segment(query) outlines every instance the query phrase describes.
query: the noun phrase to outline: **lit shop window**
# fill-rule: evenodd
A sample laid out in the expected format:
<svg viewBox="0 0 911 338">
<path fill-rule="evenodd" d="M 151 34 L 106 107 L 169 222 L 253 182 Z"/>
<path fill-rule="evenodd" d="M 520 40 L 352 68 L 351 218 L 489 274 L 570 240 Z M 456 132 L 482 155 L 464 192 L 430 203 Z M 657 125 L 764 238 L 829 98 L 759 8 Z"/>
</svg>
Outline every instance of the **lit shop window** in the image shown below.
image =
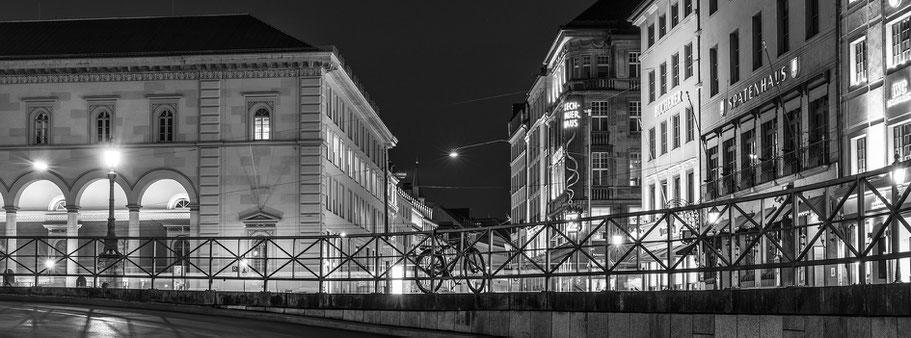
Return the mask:
<svg viewBox="0 0 911 338">
<path fill-rule="evenodd" d="M 886 32 L 888 41 L 887 44 L 887 59 L 891 68 L 904 63 L 911 58 L 911 17 L 907 14 L 889 24 Z"/>
</svg>

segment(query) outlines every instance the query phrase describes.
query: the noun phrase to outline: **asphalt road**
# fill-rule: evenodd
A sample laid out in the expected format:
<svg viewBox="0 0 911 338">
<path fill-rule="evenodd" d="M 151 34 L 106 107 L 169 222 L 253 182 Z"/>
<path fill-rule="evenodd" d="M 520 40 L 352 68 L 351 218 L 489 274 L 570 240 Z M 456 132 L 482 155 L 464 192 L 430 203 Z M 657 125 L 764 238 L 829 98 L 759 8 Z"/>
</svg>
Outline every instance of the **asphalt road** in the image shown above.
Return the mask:
<svg viewBox="0 0 911 338">
<path fill-rule="evenodd" d="M 17 337 L 30 336 L 53 337 L 289 337 L 365 337 L 377 336 L 364 333 L 268 321 L 149 310 L 116 308 L 112 307 L 63 305 L 59 304 L 0 301 L 0 337 Z"/>
</svg>

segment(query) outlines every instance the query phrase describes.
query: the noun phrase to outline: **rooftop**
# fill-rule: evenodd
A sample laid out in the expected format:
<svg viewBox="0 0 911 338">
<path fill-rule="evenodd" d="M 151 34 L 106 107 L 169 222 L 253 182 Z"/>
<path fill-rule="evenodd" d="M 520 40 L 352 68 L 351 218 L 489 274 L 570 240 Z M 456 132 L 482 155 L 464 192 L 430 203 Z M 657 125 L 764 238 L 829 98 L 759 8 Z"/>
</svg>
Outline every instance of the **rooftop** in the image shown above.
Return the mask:
<svg viewBox="0 0 911 338">
<path fill-rule="evenodd" d="M 598 0 L 588 8 L 568 23 L 561 28 L 566 29 L 582 29 L 599 28 L 616 29 L 622 31 L 631 30 L 632 33 L 638 34 L 638 29 L 626 20 L 639 2 L 635 0 Z"/>
<path fill-rule="evenodd" d="M 115 18 L 68 19 L 17 21 L 0 22 L 0 59 L 69 58 L 138 56 L 169 56 L 207 54 L 279 52 L 314 51 L 319 49 L 287 34 L 248 14 L 196 16 Z"/>
</svg>

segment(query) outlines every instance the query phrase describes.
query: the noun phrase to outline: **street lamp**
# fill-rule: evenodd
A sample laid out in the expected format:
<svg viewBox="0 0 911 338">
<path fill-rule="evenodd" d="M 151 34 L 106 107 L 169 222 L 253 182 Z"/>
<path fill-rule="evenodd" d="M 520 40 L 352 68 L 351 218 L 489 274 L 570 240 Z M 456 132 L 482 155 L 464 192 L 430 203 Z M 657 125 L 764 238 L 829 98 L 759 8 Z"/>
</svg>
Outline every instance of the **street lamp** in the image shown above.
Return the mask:
<svg viewBox="0 0 911 338">
<path fill-rule="evenodd" d="M 713 225 L 717 222 L 720 217 L 721 213 L 720 212 L 717 208 L 716 206 L 713 206 L 708 213 L 707 218 L 708 223 Z"/>
<path fill-rule="evenodd" d="M 104 247 L 102 253 L 98 255 L 99 260 L 105 262 L 109 265 L 113 264 L 119 260 L 121 256 L 117 247 L 117 242 L 115 232 L 114 203 L 114 183 L 117 175 L 115 169 L 120 160 L 120 152 L 114 146 L 113 140 L 109 140 L 108 146 L 103 153 L 103 157 L 105 164 L 109 170 L 107 175 L 109 182 L 109 211 L 107 223 L 107 232 L 104 241 Z M 116 275 L 116 269 L 107 265 L 109 274 Z"/>
<path fill-rule="evenodd" d="M 457 147 L 451 149 L 448 155 L 451 158 L 457 158 L 461 155 L 459 151 L 466 149 L 481 146 L 495 143 L 502 142 L 508 143 L 509 141 L 505 139 L 498 139 L 494 140 L 478 143 Z"/>
<path fill-rule="evenodd" d="M 49 166 L 47 162 L 39 160 L 35 160 L 32 164 L 34 170 L 39 172 L 43 172 L 49 170 Z"/>
</svg>

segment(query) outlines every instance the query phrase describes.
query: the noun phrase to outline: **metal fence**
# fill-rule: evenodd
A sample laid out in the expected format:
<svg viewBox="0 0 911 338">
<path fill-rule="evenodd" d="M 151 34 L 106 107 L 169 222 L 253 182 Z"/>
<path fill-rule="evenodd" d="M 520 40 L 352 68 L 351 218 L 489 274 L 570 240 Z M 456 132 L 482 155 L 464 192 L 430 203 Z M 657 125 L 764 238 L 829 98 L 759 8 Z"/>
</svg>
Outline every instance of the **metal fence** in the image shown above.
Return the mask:
<svg viewBox="0 0 911 338">
<path fill-rule="evenodd" d="M 801 286 L 824 286 L 909 281 L 911 274 L 911 236 L 908 177 L 903 165 L 895 165 L 865 174 L 747 197 L 670 209 L 535 223 L 464 229 L 439 229 L 421 232 L 284 237 L 217 237 L 117 238 L 122 256 L 112 262 L 97 258 L 104 244 L 102 237 L 0 237 L 0 261 L 6 284 L 93 287 L 108 283 L 108 287 L 173 289 L 351 293 L 487 292 L 641 290 L 689 290 Z"/>
</svg>

